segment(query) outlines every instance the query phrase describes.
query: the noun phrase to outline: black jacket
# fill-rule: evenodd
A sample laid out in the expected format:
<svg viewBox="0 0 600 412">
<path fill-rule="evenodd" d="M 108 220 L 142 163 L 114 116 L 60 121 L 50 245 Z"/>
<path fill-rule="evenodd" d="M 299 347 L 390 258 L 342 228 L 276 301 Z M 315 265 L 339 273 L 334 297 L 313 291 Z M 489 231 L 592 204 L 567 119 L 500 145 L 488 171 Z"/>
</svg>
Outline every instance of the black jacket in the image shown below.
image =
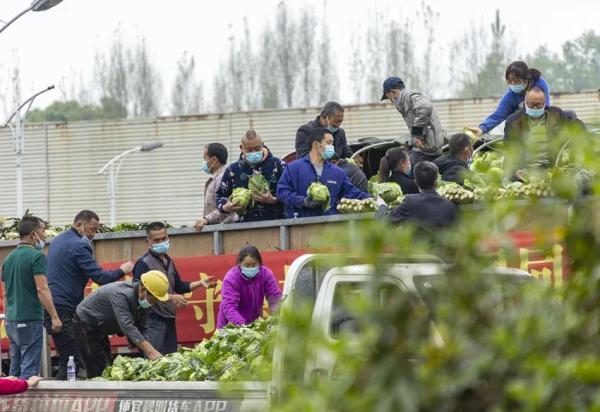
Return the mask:
<svg viewBox="0 0 600 412">
<path fill-rule="evenodd" d="M 457 206 L 449 200 L 442 198 L 435 190 L 431 190 L 415 194 L 405 196 L 401 204 L 395 207 L 388 214 L 385 210 L 386 206 L 382 206 L 377 214 L 378 218 L 386 217 L 390 222 L 395 224 L 406 221 L 413 221 L 430 228 L 442 228 L 450 225 L 457 219 Z"/>
<path fill-rule="evenodd" d="M 418 194 L 419 190 L 414 180 L 404 173 L 399 171 L 393 171 L 389 179 L 389 182 L 394 182 L 400 185 L 403 195 L 412 194 Z"/>
<path fill-rule="evenodd" d="M 345 172 L 349 179 L 351 183 L 363 192 L 368 192 L 368 181 L 365 174 L 360 167 L 355 164 L 351 163 L 344 159 L 340 159 L 337 165 L 339 167 Z"/>
<path fill-rule="evenodd" d="M 300 127 L 297 131 L 295 143 L 296 157 L 298 159 L 306 156 L 310 151 L 311 147 L 309 143 L 309 137 L 311 132 L 316 128 L 323 128 L 319 121 L 318 117 L 315 119 Z M 333 133 L 335 153 L 340 159 L 345 158 L 350 158 L 353 153 L 348 144 L 347 141 L 344 129 L 340 127 L 335 133 Z"/>
<path fill-rule="evenodd" d="M 465 174 L 469 172 L 469 169 L 467 163 L 457 158 L 453 155 L 448 154 L 440 157 L 434 161 L 438 168 L 443 181 L 450 182 L 454 182 L 463 185 L 464 181 Z"/>
</svg>

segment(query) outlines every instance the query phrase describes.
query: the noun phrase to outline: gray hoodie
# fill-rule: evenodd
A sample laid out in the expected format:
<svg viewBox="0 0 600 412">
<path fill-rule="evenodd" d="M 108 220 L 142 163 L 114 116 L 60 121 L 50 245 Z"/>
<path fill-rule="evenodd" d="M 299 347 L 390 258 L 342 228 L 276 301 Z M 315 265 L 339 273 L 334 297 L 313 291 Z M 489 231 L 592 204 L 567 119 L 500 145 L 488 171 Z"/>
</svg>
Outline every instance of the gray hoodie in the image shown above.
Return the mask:
<svg viewBox="0 0 600 412">
<path fill-rule="evenodd" d="M 445 131 L 442 128 L 441 122 L 436 110 L 430 101 L 419 93 L 404 89 L 400 93 L 398 100 L 394 102 L 398 110 L 402 115 L 410 131 L 411 135 L 410 145 L 414 146 L 415 137 L 424 136 L 425 142 L 425 149 L 420 149 L 413 147 L 415 151 L 419 151 L 429 155 L 441 155 L 444 142 Z"/>
</svg>

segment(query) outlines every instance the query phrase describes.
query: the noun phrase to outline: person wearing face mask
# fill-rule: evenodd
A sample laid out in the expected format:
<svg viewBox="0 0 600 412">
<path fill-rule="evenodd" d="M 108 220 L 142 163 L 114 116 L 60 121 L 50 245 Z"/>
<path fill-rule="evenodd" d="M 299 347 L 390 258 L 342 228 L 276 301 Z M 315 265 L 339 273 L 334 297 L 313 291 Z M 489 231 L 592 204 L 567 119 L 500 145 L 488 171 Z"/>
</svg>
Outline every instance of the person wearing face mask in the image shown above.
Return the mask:
<svg viewBox="0 0 600 412">
<path fill-rule="evenodd" d="M 136 261 L 133 271 L 133 276 L 138 282 L 143 274 L 151 270 L 157 270 L 165 274 L 168 280 L 168 286 L 169 300 L 165 302 L 159 302 L 150 309 L 148 316 L 148 325 L 145 337 L 152 346 L 163 354 L 177 352 L 177 334 L 175 321 L 176 315 L 176 308 L 183 308 L 187 305 L 187 301 L 182 294 L 188 293 L 202 286 L 206 288 L 211 287 L 209 280 L 205 280 L 190 282 L 182 281 L 173 261 L 168 255 L 169 247 L 169 238 L 166 227 L 163 222 L 152 222 L 146 228 L 148 251 Z"/>
<path fill-rule="evenodd" d="M 118 270 L 112 271 L 104 270 L 96 261 L 93 252 L 91 241 L 99 228 L 99 216 L 91 210 L 83 210 L 75 216 L 72 228 L 61 233 L 53 239 L 48 251 L 48 284 L 59 316 L 63 324 L 61 331 L 57 333 L 52 332 L 50 317 L 46 313 L 45 320 L 46 331 L 51 335 L 60 358 L 57 380 L 67 380 L 67 366 L 70 355 L 78 362 L 77 354 L 72 333 L 72 320 L 76 307 L 84 299 L 84 291 L 90 279 L 101 286 L 118 280 L 133 269 L 133 262 L 128 261 L 122 264 Z"/>
<path fill-rule="evenodd" d="M 282 215 L 281 204 L 275 196 L 275 191 L 283 170 L 283 164 L 280 159 L 276 158 L 264 144 L 260 135 L 255 130 L 248 130 L 242 139 L 240 147 L 242 152 L 238 161 L 230 164 L 224 172 L 221 183 L 217 190 L 217 207 L 220 212 L 228 214 L 238 213 L 240 222 L 248 222 L 280 219 Z M 269 183 L 269 192 L 262 195 L 256 195 L 248 206 L 244 208 L 233 204 L 229 199 L 235 189 L 240 187 L 248 189 L 249 179 L 256 173 L 262 174 Z"/>
<path fill-rule="evenodd" d="M 473 146 L 470 137 L 462 132 L 451 136 L 449 143 L 449 153 L 433 161 L 439 169 L 442 180 L 448 182 L 454 182 L 463 185 L 466 175 L 470 172 L 469 167 L 472 161 L 473 153 Z"/>
<path fill-rule="evenodd" d="M 335 154 L 333 143 L 333 137 L 327 129 L 321 128 L 312 130 L 310 138 L 311 150 L 308 155 L 287 165 L 277 186 L 277 196 L 285 206 L 286 218 L 329 215 L 338 213 L 336 207 L 341 198 L 358 199 L 364 199 L 372 197 L 367 193 L 362 192 L 353 185 L 344 171 L 329 161 Z M 330 194 L 330 203 L 328 209 L 321 203 L 314 200 L 306 194 L 311 183 L 318 181 L 327 187 Z"/>
<path fill-rule="evenodd" d="M 557 157 L 566 142 L 573 138 L 584 136 L 586 132 L 586 127 L 572 111 L 566 111 L 554 106 L 547 106 L 545 93 L 542 88 L 534 87 L 526 93 L 524 107 L 511 115 L 506 121 L 504 133 L 507 144 L 512 146 L 516 153 L 521 153 L 519 168 L 523 169 L 529 166 L 548 168 L 554 165 Z M 522 169 L 514 176 L 522 181 Z"/>
<path fill-rule="evenodd" d="M 411 163 L 407 151 L 399 147 L 388 149 L 385 156 L 380 160 L 379 173 L 379 182 L 396 182 L 401 188 L 403 195 L 410 194 L 419 193 L 418 188 L 413 178 L 411 178 Z"/>
<path fill-rule="evenodd" d="M 260 317 L 263 311 L 263 303 L 266 297 L 269 307 L 269 311 L 272 315 L 278 308 L 282 294 L 277 281 L 272 271 L 263 265 L 262 258 L 257 248 L 253 246 L 247 246 L 239 251 L 236 265 L 228 271 L 224 278 L 222 290 L 222 299 L 219 309 L 217 320 L 217 330 L 229 324 L 240 325 L 249 324 Z"/>
<path fill-rule="evenodd" d="M 209 225 L 223 223 L 231 223 L 235 221 L 236 217 L 235 213 L 226 214 L 217 209 L 217 205 L 216 192 L 221 183 L 226 166 L 228 156 L 228 152 L 225 146 L 220 143 L 211 143 L 204 148 L 203 161 L 201 165 L 201 171 L 210 175 L 205 184 L 204 193 L 204 208 L 202 217 L 196 221 L 194 227 L 199 233 L 205 225 Z"/>
<path fill-rule="evenodd" d="M 514 61 L 507 66 L 505 73 L 505 79 L 508 85 L 508 88 L 502 97 L 495 111 L 490 115 L 477 127 L 467 128 L 471 131 L 478 137 L 482 134 L 489 132 L 508 118 L 512 114 L 519 110 L 523 103 L 527 92 L 535 87 L 542 89 L 545 96 L 545 105 L 550 107 L 550 99 L 549 86 L 538 69 L 530 68 L 524 61 Z"/>
<path fill-rule="evenodd" d="M 43 310 L 46 309 L 51 319 L 51 328 L 54 333 L 60 331 L 62 324 L 54 305 L 50 291 L 47 284 L 47 262 L 46 257 L 42 252 L 45 242 L 45 223 L 40 218 L 33 216 L 26 216 L 20 221 L 18 230 L 20 241 L 16 249 L 11 252 L 2 264 L 3 300 L 6 320 L 5 327 L 10 343 L 10 375 L 25 380 L 39 374 L 40 360 L 43 342 Z"/>
<path fill-rule="evenodd" d="M 151 360 L 161 358 L 162 354 L 144 337 L 143 332 L 147 326 L 147 316 L 149 311 L 157 302 L 167 302 L 169 298 L 168 290 L 169 282 L 165 274 L 156 270 L 151 270 L 141 275 L 139 282 L 129 281 L 116 282 L 102 287 L 86 297 L 77 307 L 73 320 L 73 328 L 74 338 L 79 355 L 86 369 L 88 379 L 100 376 L 111 359 L 110 335 L 126 336 L 131 343 L 136 346 Z"/>
<path fill-rule="evenodd" d="M 350 158 L 353 153 L 347 142 L 345 131 L 341 127 L 344 117 L 344 109 L 338 102 L 330 101 L 325 104 L 317 118 L 300 127 L 297 131 L 295 143 L 296 157 L 298 159 L 307 156 L 311 149 L 310 141 L 310 135 L 313 130 L 317 128 L 325 128 L 333 135 L 333 144 L 336 155 L 341 159 Z"/>
<path fill-rule="evenodd" d="M 406 89 L 403 81 L 398 77 L 389 77 L 383 83 L 383 94 L 380 101 L 390 100 L 402 116 L 409 130 L 410 134 L 409 146 L 411 147 L 409 155 L 412 166 L 415 167 L 420 161 L 432 161 L 442 154 L 442 150 L 445 132 L 442 127 L 437 111 L 429 100 L 419 93 L 412 91 Z"/>
</svg>

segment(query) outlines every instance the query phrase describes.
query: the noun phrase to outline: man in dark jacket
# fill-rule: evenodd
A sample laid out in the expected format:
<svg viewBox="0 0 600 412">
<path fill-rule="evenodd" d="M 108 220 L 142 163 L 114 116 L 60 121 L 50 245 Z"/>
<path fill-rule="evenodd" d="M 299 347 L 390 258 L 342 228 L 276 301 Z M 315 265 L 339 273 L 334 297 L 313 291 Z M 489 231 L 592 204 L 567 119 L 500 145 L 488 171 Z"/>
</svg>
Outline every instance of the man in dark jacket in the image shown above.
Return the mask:
<svg viewBox="0 0 600 412">
<path fill-rule="evenodd" d="M 443 181 L 450 182 L 455 182 L 461 185 L 464 184 L 465 175 L 469 173 L 469 165 L 472 160 L 473 154 L 473 146 L 470 137 L 463 133 L 459 133 L 452 136 L 449 142 L 449 153 L 438 158 L 434 162 L 438 168 Z"/>
<path fill-rule="evenodd" d="M 507 118 L 504 132 L 506 141 L 512 145 L 515 153 L 522 153 L 521 163 L 519 167 L 523 168 L 528 166 L 549 167 L 555 164 L 558 155 L 565 144 L 572 138 L 583 136 L 586 132 L 585 126 L 576 116 L 574 112 L 564 111 L 554 106 L 545 106 L 546 97 L 542 89 L 535 87 L 526 93 L 525 106 Z"/>
<path fill-rule="evenodd" d="M 78 351 L 86 369 L 88 379 L 100 376 L 106 366 L 110 363 L 111 355 L 109 336 L 114 334 L 127 337 L 130 342 L 136 346 L 151 360 L 161 358 L 162 354 L 147 341 L 141 332 L 146 328 L 147 310 L 158 302 L 168 302 L 168 281 L 165 275 L 159 271 L 149 271 L 142 275 L 139 283 L 130 281 L 116 282 L 100 288 L 85 298 L 77 307 L 73 320 L 74 337 Z"/>
<path fill-rule="evenodd" d="M 364 173 L 361 168 L 354 163 L 349 161 L 348 159 L 340 159 L 337 154 L 332 157 L 331 162 L 343 170 L 349 178 L 351 183 L 360 190 L 364 192 L 368 192 L 368 181 Z"/>
<path fill-rule="evenodd" d="M 158 302 L 149 310 L 148 319 L 148 326 L 145 336 L 149 343 L 162 354 L 169 354 L 177 351 L 177 334 L 175 321 L 176 313 L 176 307 L 181 308 L 187 306 L 187 301 L 182 294 L 190 292 L 201 286 L 207 288 L 211 285 L 208 280 L 203 280 L 191 282 L 182 281 L 173 261 L 168 255 L 169 245 L 169 239 L 166 227 L 162 222 L 151 222 L 146 229 L 149 251 L 139 258 L 134 267 L 133 272 L 134 280 L 140 281 L 142 274 L 152 270 L 157 270 L 165 274 L 168 280 L 168 286 L 169 300 L 165 302 Z"/>
<path fill-rule="evenodd" d="M 240 217 L 240 222 L 248 222 L 280 219 L 282 215 L 282 205 L 274 195 L 279 180 L 283 171 L 283 163 L 270 152 L 264 145 L 261 136 L 253 130 L 248 130 L 242 139 L 240 147 L 242 152 L 239 161 L 231 164 L 225 171 L 220 185 L 217 191 L 217 208 L 224 213 L 230 213 L 237 212 Z M 245 208 L 233 204 L 228 200 L 234 189 L 239 187 L 248 188 L 249 179 L 256 173 L 260 173 L 269 182 L 270 192 L 259 196 L 255 196 L 252 202 Z"/>
<path fill-rule="evenodd" d="M 285 213 L 287 218 L 317 216 L 337 214 L 336 205 L 341 198 L 364 199 L 371 197 L 368 193 L 362 192 L 353 185 L 344 171 L 329 161 L 335 153 L 333 146 L 333 137 L 329 131 L 321 128 L 312 130 L 310 139 L 311 151 L 308 155 L 287 165 L 277 187 L 277 196 L 285 206 Z M 307 195 L 308 188 L 314 182 L 320 182 L 328 188 L 330 196 L 329 205 L 318 202 Z"/>
<path fill-rule="evenodd" d="M 296 158 L 299 159 L 307 156 L 311 149 L 310 140 L 311 131 L 317 128 L 326 128 L 333 136 L 333 143 L 336 155 L 341 159 L 351 157 L 353 153 L 347 142 L 345 131 L 341 126 L 344 116 L 344 109 L 339 103 L 331 101 L 326 103 L 322 109 L 320 115 L 314 120 L 309 122 L 298 129 L 295 142 Z"/>
<path fill-rule="evenodd" d="M 77 356 L 72 329 L 72 321 L 77 305 L 84 299 L 84 291 L 90 279 L 101 286 L 118 280 L 133 269 L 133 262 L 127 262 L 121 265 L 120 269 L 113 271 L 104 270 L 96 261 L 94 257 L 91 242 L 97 231 L 99 224 L 99 216 L 91 210 L 83 210 L 76 215 L 72 229 L 63 232 L 53 239 L 50 245 L 48 255 L 48 283 L 57 312 L 62 324 L 62 330 L 56 334 L 52 332 L 50 315 L 45 314 L 45 326 L 49 334 L 51 334 L 60 359 L 57 380 L 67 380 L 67 364 L 70 356 Z"/>
<path fill-rule="evenodd" d="M 406 221 L 411 221 L 416 222 L 428 228 L 442 228 L 450 225 L 457 219 L 457 206 L 452 202 L 441 197 L 436 191 L 436 184 L 438 176 L 438 169 L 436 165 L 430 162 L 425 161 L 420 163 L 415 166 L 414 171 L 416 182 L 420 190 L 419 194 L 406 195 L 400 205 L 395 207 L 388 213 L 385 205 L 380 206 L 377 216 L 378 218 L 387 217 L 391 223 L 398 223 Z"/>
</svg>

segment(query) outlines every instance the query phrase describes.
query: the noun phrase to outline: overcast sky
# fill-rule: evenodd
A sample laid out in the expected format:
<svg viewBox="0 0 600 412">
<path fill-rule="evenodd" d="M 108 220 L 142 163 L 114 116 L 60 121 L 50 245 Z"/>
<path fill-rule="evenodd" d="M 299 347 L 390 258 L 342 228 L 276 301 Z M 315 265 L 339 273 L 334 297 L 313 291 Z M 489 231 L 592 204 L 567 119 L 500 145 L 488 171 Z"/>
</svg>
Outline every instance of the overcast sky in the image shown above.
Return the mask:
<svg viewBox="0 0 600 412">
<path fill-rule="evenodd" d="M 193 54 L 199 64 L 199 76 L 209 85 L 226 50 L 230 24 L 235 32 L 240 29 L 244 15 L 249 18 L 251 29 L 258 33 L 267 20 L 273 19 L 275 9 L 279 0 L 232 0 L 210 1 L 188 0 L 66 0 L 49 11 L 36 13 L 30 12 L 0 34 L 1 76 L 6 83 L 7 71 L 14 63 L 15 49 L 20 63 L 23 95 L 27 97 L 31 93 L 50 84 L 59 85 L 61 77 L 68 77 L 73 70 L 84 74 L 86 82 L 92 78 L 95 51 L 109 49 L 115 27 L 121 25 L 125 40 L 134 43 L 136 38 L 145 35 L 154 61 L 161 70 L 167 98 L 175 71 L 176 63 L 184 49 Z M 590 29 L 600 30 L 600 0 L 548 0 L 540 2 L 517 0 L 489 1 L 449 0 L 427 0 L 433 9 L 440 14 L 438 45 L 443 48 L 453 39 L 459 37 L 470 23 L 490 22 L 496 8 L 500 9 L 503 20 L 517 38 L 519 51 L 525 54 L 544 42 L 552 49 L 558 50 L 562 42 L 573 38 Z M 400 1 L 396 0 L 327 0 L 325 8 L 323 0 L 297 0 L 288 2 L 294 11 L 306 4 L 329 21 L 335 60 L 340 65 L 341 101 L 350 99 L 347 66 L 350 36 L 357 29 L 366 25 L 368 15 L 376 10 L 398 17 L 413 17 L 420 6 L 421 0 Z M 29 0 L 0 0 L 0 20 L 9 20 L 29 4 Z M 40 98 L 35 106 L 43 106 L 60 97 L 59 93 L 53 92 Z M 0 85 L 3 93 L 7 87 Z"/>
</svg>

